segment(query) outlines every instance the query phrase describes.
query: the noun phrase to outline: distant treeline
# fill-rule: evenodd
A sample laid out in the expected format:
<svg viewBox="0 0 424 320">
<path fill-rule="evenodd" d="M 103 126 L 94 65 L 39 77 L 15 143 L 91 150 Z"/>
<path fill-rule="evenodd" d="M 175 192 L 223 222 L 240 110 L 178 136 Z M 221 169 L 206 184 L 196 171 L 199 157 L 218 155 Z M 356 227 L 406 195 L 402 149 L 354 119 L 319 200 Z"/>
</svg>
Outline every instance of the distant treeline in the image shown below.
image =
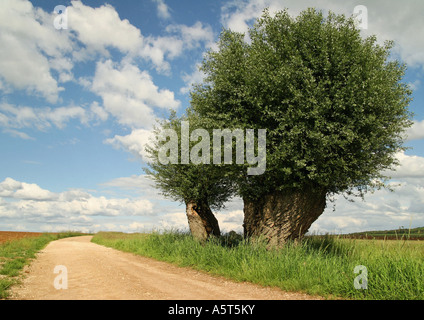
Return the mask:
<svg viewBox="0 0 424 320">
<path fill-rule="evenodd" d="M 424 240 L 424 227 L 414 228 L 409 229 L 409 228 L 400 227 L 400 228 L 392 230 L 374 231 L 368 231 L 344 235 L 344 237 L 353 238 L 359 238 L 368 239 L 377 238 L 399 240 Z"/>
</svg>

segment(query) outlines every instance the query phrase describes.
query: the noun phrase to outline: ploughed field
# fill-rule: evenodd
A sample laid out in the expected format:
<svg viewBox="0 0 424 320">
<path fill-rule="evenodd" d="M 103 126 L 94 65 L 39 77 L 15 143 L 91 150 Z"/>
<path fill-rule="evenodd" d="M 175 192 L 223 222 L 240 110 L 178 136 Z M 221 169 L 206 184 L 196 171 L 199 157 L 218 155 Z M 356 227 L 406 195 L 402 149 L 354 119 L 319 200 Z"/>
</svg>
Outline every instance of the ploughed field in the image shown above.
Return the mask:
<svg viewBox="0 0 424 320">
<path fill-rule="evenodd" d="M 23 238 L 32 237 L 37 237 L 42 235 L 44 233 L 36 232 L 24 232 L 6 231 L 0 231 L 0 243 L 3 243 L 11 240 L 15 240 Z"/>
</svg>

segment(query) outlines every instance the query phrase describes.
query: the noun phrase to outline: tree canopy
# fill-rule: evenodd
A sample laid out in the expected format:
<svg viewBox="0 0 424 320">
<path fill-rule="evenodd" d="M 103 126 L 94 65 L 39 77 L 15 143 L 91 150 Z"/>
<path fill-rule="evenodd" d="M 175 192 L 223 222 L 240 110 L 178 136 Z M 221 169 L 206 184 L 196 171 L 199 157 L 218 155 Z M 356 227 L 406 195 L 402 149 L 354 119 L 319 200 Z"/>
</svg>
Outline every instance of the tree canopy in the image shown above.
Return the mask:
<svg viewBox="0 0 424 320">
<path fill-rule="evenodd" d="M 384 185 L 385 177 L 381 173 L 397 165 L 396 153 L 404 149 L 404 132 L 411 124 L 411 114 L 408 110 L 411 92 L 407 84 L 402 82 L 406 66 L 390 58 L 393 43 L 378 44 L 375 36 L 363 39 L 353 19 L 330 12 L 326 17 L 322 12 L 309 8 L 296 17 L 291 17 L 286 10 L 278 12 L 273 16 L 266 10 L 249 31 L 250 42 L 245 42 L 245 35 L 228 30 L 222 30 L 217 50 L 208 51 L 200 69 L 206 74 L 206 79 L 191 92 L 191 106 L 197 114 L 215 127 L 236 128 L 267 129 L 267 170 L 262 176 L 246 176 L 243 165 L 233 170 L 233 177 L 238 184 L 238 195 L 254 199 L 271 192 L 308 187 L 323 187 L 329 194 L 348 193 L 357 190 L 362 194 L 374 188 Z"/>
<path fill-rule="evenodd" d="M 203 129 L 206 127 L 201 125 L 201 119 L 197 118 L 194 114 L 187 111 L 187 114 L 177 118 L 176 112 L 172 112 L 170 118 L 159 122 L 154 131 L 154 138 L 146 147 L 150 160 L 149 167 L 144 170 L 154 181 L 164 196 L 176 201 L 184 203 L 188 203 L 192 201 L 210 206 L 210 208 L 218 210 L 224 207 L 225 203 L 234 193 L 234 184 L 225 173 L 220 166 L 200 163 L 196 164 L 192 162 L 184 163 L 183 158 L 196 143 L 190 140 L 187 151 L 181 144 L 182 139 L 181 135 L 182 124 L 186 121 L 189 125 L 189 134 L 197 128 Z M 177 152 L 174 163 L 166 163 L 159 158 L 161 148 L 169 137 L 164 136 L 163 132 L 168 129 L 172 130 L 177 136 Z"/>
</svg>

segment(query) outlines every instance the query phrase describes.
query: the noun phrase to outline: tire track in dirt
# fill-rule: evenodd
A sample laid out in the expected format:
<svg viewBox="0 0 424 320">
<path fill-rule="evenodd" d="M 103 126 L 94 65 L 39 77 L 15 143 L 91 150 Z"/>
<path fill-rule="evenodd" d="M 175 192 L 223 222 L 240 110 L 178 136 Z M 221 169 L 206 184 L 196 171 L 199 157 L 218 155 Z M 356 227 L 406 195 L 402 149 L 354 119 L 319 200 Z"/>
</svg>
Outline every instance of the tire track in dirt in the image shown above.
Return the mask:
<svg viewBox="0 0 424 320">
<path fill-rule="evenodd" d="M 27 300 L 134 300 L 280 300 L 308 300 L 321 298 L 298 293 L 285 292 L 275 288 L 266 288 L 248 283 L 240 283 L 214 276 L 188 268 L 182 268 L 166 263 L 109 248 L 89 242 L 93 236 L 82 236 L 62 239 L 49 243 L 47 247 L 39 253 L 37 257 L 25 271 L 25 276 L 21 284 L 11 288 L 12 299 Z M 64 276 L 64 272 L 54 273 L 55 266 L 66 266 L 68 283 L 68 289 L 56 289 L 54 284 L 55 278 Z"/>
</svg>

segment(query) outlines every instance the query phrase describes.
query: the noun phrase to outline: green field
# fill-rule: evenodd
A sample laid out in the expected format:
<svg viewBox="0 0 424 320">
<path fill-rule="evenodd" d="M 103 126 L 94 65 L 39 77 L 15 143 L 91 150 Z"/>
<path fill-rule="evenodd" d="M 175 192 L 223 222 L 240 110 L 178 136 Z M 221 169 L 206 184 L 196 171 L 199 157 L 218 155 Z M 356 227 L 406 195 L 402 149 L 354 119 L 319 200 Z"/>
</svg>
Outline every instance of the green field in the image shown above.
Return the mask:
<svg viewBox="0 0 424 320">
<path fill-rule="evenodd" d="M 8 297 L 9 293 L 8 289 L 13 285 L 19 283 L 19 277 L 25 265 L 28 265 L 38 251 L 42 250 L 49 242 L 63 238 L 80 235 L 80 233 L 66 232 L 61 233 L 46 233 L 41 235 L 41 236 L 8 241 L 0 244 L 0 299 L 4 299 Z"/>
<path fill-rule="evenodd" d="M 356 233 L 349 234 L 348 237 L 357 238 L 374 238 L 381 239 L 381 238 L 397 240 L 424 240 L 424 226 L 419 228 L 415 228 L 409 229 L 401 228 L 393 230 L 375 231 L 367 231 Z"/>
<path fill-rule="evenodd" d="M 103 233 L 95 234 L 92 241 L 98 244 L 176 264 L 180 266 L 187 266 L 213 274 L 227 277 L 239 281 L 247 281 L 267 286 L 279 287 L 284 290 L 304 292 L 332 299 L 340 298 L 344 299 L 407 300 L 424 299 L 424 241 L 369 240 L 345 239 L 332 236 L 315 236 L 307 238 L 300 243 L 287 244 L 284 248 L 267 250 L 266 246 L 259 241 L 251 242 L 234 237 L 222 237 L 203 244 L 193 239 L 189 234 L 177 232 L 142 234 Z M 354 273 L 355 267 L 361 265 L 367 268 L 367 289 L 356 289 L 353 282 L 357 276 L 364 277 L 363 273 Z M 364 284 L 361 279 L 360 284 Z"/>
</svg>

